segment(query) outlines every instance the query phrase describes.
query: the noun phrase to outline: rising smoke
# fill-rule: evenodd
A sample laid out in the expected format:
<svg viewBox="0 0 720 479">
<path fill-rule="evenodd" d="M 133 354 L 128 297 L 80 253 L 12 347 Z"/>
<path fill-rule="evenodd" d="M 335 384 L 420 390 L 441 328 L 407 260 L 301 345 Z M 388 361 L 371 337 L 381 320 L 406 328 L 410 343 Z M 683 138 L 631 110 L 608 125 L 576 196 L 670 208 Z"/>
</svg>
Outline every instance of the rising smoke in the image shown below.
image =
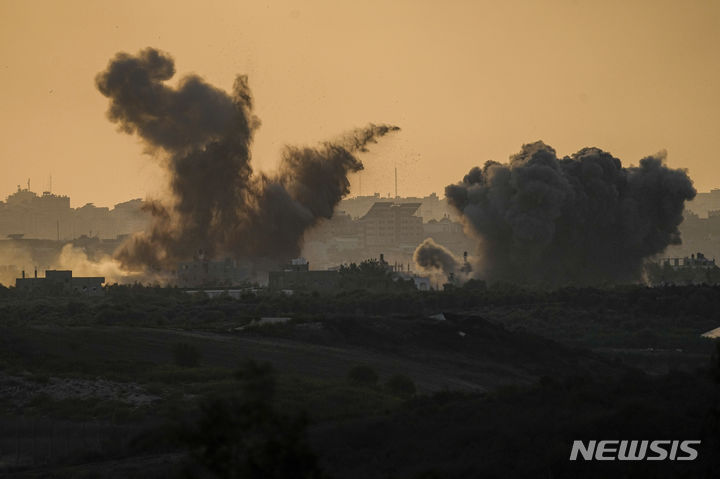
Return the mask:
<svg viewBox="0 0 720 479">
<path fill-rule="evenodd" d="M 637 281 L 641 279 L 644 259 L 662 252 L 668 245 L 680 243 L 679 225 L 683 219 L 684 202 L 693 199 L 696 192 L 685 170 L 671 169 L 664 165 L 664 153 L 643 158 L 637 167 L 623 167 L 620 160 L 597 148 L 585 148 L 569 157 L 557 158 L 555 150 L 542 142 L 528 144 L 506 164 L 490 161 L 481 168 L 475 166 L 459 183 L 445 187 L 448 201 L 461 215 L 467 230 L 479 239 L 479 274 L 486 279 L 550 285 Z"/>
<path fill-rule="evenodd" d="M 160 269 L 175 267 L 177 261 L 190 259 L 201 250 L 210 257 L 260 258 L 282 260 L 299 255 L 304 232 L 325 218 L 330 218 L 336 205 L 349 191 L 348 174 L 364 168 L 355 153 L 366 151 L 368 144 L 399 127 L 372 125 L 316 147 L 285 147 L 277 173 L 270 175 L 253 172 L 250 164 L 253 133 L 261 124 L 253 112 L 252 96 L 246 76 L 237 76 L 231 95 L 208 84 L 196 75 L 185 76 L 175 89 L 165 84 L 176 73 L 171 56 L 149 47 L 135 55 L 119 53 L 96 78 L 97 89 L 111 100 L 107 118 L 119 125 L 123 132 L 140 135 L 151 153 L 160 153 L 170 174 L 174 203 L 148 202 L 146 208 L 155 217 L 152 229 L 129 240 L 115 255 L 125 267 Z"/>
<path fill-rule="evenodd" d="M 469 265 L 464 265 L 464 261 L 456 256 L 449 250 L 443 246 L 437 243 L 431 238 L 426 238 L 416 249 L 412 258 L 421 271 L 432 276 L 434 281 L 447 281 L 453 278 L 462 281 L 468 280 L 472 272 L 469 268 Z"/>
</svg>

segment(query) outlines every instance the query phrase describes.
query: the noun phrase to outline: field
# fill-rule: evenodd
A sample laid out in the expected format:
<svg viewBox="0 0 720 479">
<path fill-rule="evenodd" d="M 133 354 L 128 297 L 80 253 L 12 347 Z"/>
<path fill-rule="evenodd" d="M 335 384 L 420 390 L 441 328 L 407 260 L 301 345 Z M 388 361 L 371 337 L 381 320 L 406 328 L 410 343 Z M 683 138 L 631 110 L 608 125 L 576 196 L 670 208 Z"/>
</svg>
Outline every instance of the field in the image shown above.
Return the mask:
<svg viewBox="0 0 720 479">
<path fill-rule="evenodd" d="M 265 443 L 280 433 L 291 456 L 308 468 L 303 477 L 538 477 L 575 477 L 579 469 L 569 468 L 566 458 L 572 439 L 595 435 L 639 437 L 638 431 L 682 437 L 703 434 L 708 448 L 716 441 L 717 382 L 713 379 L 715 343 L 699 335 L 719 325 L 720 290 L 711 287 L 571 289 L 545 292 L 504 287 L 425 293 L 370 294 L 362 291 L 333 296 L 311 295 L 281 296 L 248 294 L 240 300 L 189 295 L 179 289 L 114 287 L 102 298 L 21 297 L 11 290 L 0 291 L 0 469 L 6 477 L 165 477 L 193 471 L 194 477 L 269 477 L 267 469 L 259 476 L 213 474 L 213 467 L 231 460 L 221 454 L 208 459 L 209 442 L 217 430 L 245 445 L 247 461 L 256 460 L 234 420 L 253 433 L 251 444 Z M 633 477 L 673 477 L 668 468 L 661 471 L 636 469 Z M 718 464 L 708 461 L 693 465 L 692 474 L 710 474 Z M 256 323 L 261 317 L 287 318 L 265 326 Z M 618 470 L 606 469 L 583 472 L 595 478 Z"/>
</svg>

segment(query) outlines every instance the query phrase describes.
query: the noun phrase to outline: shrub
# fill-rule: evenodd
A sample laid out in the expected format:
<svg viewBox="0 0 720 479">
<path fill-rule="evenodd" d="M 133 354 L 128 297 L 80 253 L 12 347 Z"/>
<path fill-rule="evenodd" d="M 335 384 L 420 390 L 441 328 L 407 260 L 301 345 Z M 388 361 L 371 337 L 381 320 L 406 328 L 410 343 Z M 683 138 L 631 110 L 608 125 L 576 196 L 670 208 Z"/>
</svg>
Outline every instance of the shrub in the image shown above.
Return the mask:
<svg viewBox="0 0 720 479">
<path fill-rule="evenodd" d="M 410 398 L 416 394 L 416 386 L 412 379 L 402 374 L 396 374 L 389 378 L 385 385 L 386 389 L 392 394 L 406 399 Z"/>
<path fill-rule="evenodd" d="M 188 343 L 176 343 L 172 349 L 175 364 L 181 367 L 197 367 L 200 363 L 200 352 L 192 345 Z"/>
<path fill-rule="evenodd" d="M 276 478 L 321 479 L 325 477 L 319 466 L 317 457 L 310 447 L 307 438 L 307 421 L 304 415 L 292 416 L 279 412 L 275 405 L 275 377 L 270 363 L 258 363 L 249 360 L 234 374 L 240 383 L 240 394 L 206 398 L 200 404 L 200 410 L 194 422 L 180 423 L 176 430 L 176 440 L 189 449 L 189 460 L 184 477 L 200 477 L 266 479 Z"/>
<path fill-rule="evenodd" d="M 348 373 L 348 378 L 351 382 L 359 385 L 370 386 L 375 386 L 378 381 L 378 375 L 376 371 L 367 365 L 359 365 L 352 368 Z"/>
</svg>

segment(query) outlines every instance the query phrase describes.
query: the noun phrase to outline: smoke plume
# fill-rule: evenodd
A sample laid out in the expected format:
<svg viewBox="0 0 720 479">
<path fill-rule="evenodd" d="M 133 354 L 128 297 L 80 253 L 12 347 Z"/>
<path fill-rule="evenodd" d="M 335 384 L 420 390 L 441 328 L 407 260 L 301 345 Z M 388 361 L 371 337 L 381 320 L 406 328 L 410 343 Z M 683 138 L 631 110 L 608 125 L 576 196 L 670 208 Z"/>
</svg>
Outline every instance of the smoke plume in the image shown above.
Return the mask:
<svg viewBox="0 0 720 479">
<path fill-rule="evenodd" d="M 435 277 L 435 279 L 444 281 L 452 278 L 462 281 L 468 280 L 470 272 L 468 266 L 465 266 L 463 260 L 457 257 L 449 250 L 443 246 L 437 243 L 431 238 L 427 238 L 418 246 L 414 252 L 413 259 L 415 263 L 422 271 Z"/>
<path fill-rule="evenodd" d="M 29 278 L 36 272 L 42 277 L 47 270 L 71 270 L 75 276 L 100 276 L 105 277 L 105 284 L 122 283 L 130 284 L 134 282 L 153 283 L 165 283 L 168 278 L 156 272 L 130 272 L 123 270 L 120 263 L 109 255 L 96 251 L 89 255 L 85 247 L 75 246 L 71 243 L 64 244 L 59 251 L 52 248 L 34 248 L 29 243 L 10 241 L 3 241 L 0 247 L 0 284 L 7 286 L 14 285 L 16 278 L 20 278 L 23 270 Z"/>
<path fill-rule="evenodd" d="M 399 128 L 394 126 L 370 125 L 315 148 L 287 146 L 284 150 L 278 171 L 271 175 L 253 172 L 250 163 L 253 134 L 261 123 L 253 113 L 253 100 L 246 76 L 237 76 L 231 95 L 216 88 L 194 74 L 184 77 L 175 89 L 165 84 L 176 72 L 171 56 L 148 47 L 135 55 L 119 53 L 96 78 L 97 89 L 111 101 L 107 117 L 125 133 L 140 135 L 150 152 L 160 154 L 170 174 L 174 203 L 148 202 L 145 207 L 155 217 L 151 230 L 133 237 L 115 255 L 126 268 L 172 268 L 177 261 L 190 259 L 201 250 L 209 257 L 262 258 L 282 260 L 299 255 L 304 232 L 324 218 L 330 218 L 336 205 L 349 191 L 348 174 L 364 168 L 356 154 L 384 135 Z"/>
<path fill-rule="evenodd" d="M 96 255 L 91 259 L 83 248 L 77 247 L 70 244 L 65 244 L 62 249 L 51 265 L 51 269 L 67 270 L 71 270 L 74 276 L 99 276 L 105 278 L 105 284 L 111 284 L 115 283 L 124 284 L 130 284 L 134 282 L 153 283 L 165 282 L 165 278 L 156 275 L 143 274 L 136 272 L 130 273 L 122 269 L 122 266 L 119 261 L 106 254 Z"/>
<path fill-rule="evenodd" d="M 685 170 L 671 169 L 664 165 L 664 153 L 643 158 L 637 167 L 623 167 L 620 160 L 597 148 L 585 148 L 569 157 L 557 158 L 555 150 L 542 142 L 528 144 L 506 164 L 489 161 L 481 168 L 475 166 L 459 183 L 445 187 L 448 201 L 461 215 L 468 231 L 479 238 L 481 275 L 489 279 L 551 285 L 638 281 L 642 277 L 643 259 L 661 252 L 669 245 L 680 243 L 679 225 L 683 219 L 684 202 L 693 199 L 696 192 Z"/>
</svg>

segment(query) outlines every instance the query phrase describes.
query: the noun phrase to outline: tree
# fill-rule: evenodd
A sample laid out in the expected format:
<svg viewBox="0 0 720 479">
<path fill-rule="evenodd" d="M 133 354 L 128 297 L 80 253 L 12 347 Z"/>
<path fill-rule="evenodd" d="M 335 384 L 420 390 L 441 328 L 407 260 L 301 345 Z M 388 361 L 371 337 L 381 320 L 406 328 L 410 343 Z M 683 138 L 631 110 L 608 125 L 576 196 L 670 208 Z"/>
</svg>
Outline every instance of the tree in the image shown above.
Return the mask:
<svg viewBox="0 0 720 479">
<path fill-rule="evenodd" d="M 241 479 L 278 479 L 291 477 L 306 479 L 323 477 L 315 455 L 308 446 L 305 438 L 307 421 L 304 416 L 291 417 L 277 412 L 274 406 L 275 383 L 272 367 L 268 364 L 261 364 L 248 360 L 234 375 L 240 383 L 240 394 L 227 397 L 217 397 L 205 400 L 201 405 L 199 418 L 196 423 L 182 427 L 179 435 L 181 442 L 190 447 L 193 462 L 186 471 L 193 477 L 207 477 Z"/>
<path fill-rule="evenodd" d="M 363 289 L 371 291 L 408 291 L 416 289 L 413 280 L 407 281 L 395 276 L 386 262 L 375 259 L 367 259 L 358 264 L 352 263 L 340 266 L 339 273 L 340 278 L 339 283 L 340 288 L 346 290 L 352 290 Z"/>
</svg>

